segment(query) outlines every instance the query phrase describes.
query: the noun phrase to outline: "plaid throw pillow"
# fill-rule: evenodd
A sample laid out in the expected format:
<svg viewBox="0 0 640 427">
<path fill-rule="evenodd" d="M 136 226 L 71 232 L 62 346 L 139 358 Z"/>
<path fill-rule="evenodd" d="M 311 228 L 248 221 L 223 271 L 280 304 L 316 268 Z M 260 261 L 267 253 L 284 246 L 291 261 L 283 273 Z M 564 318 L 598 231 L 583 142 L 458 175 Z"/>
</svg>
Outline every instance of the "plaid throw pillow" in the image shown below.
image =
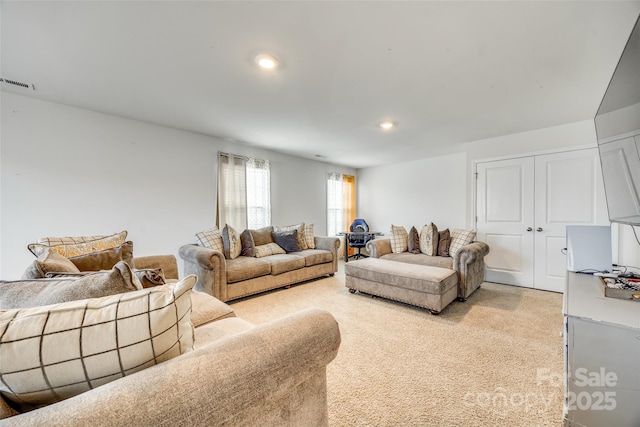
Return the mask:
<svg viewBox="0 0 640 427">
<path fill-rule="evenodd" d="M 451 233 L 451 241 L 449 251 L 450 256 L 452 257 L 464 246 L 472 242 L 475 238 L 477 230 L 471 230 L 453 229 Z"/>
<path fill-rule="evenodd" d="M 391 225 L 391 240 L 390 238 L 392 253 L 400 253 L 408 251 L 408 234 L 406 230 L 403 226 L 399 226 Z"/>
<path fill-rule="evenodd" d="M 219 230 L 216 228 L 211 229 L 196 233 L 195 235 L 198 241 L 198 245 L 209 248 L 220 252 L 224 252 L 224 248 L 222 236 L 222 230 Z"/>
<path fill-rule="evenodd" d="M 23 412 L 60 401 L 193 350 L 193 328 L 190 322 L 191 304 L 191 291 L 197 280 L 196 275 L 191 275 L 174 285 L 166 285 L 99 298 L 67 302 L 59 304 L 0 312 L 0 392 L 7 401 Z"/>
<path fill-rule="evenodd" d="M 43 254 L 46 248 L 50 248 L 50 250 L 55 251 L 67 258 L 88 254 L 93 252 L 100 251 L 117 247 L 125 242 L 127 235 L 127 230 L 108 236 L 92 236 L 53 238 L 54 237 L 41 238 L 38 243 L 28 245 L 28 249 L 37 257 Z"/>
<path fill-rule="evenodd" d="M 314 224 L 305 224 L 304 229 L 304 236 L 307 246 L 308 249 L 315 249 L 314 228 Z"/>
</svg>

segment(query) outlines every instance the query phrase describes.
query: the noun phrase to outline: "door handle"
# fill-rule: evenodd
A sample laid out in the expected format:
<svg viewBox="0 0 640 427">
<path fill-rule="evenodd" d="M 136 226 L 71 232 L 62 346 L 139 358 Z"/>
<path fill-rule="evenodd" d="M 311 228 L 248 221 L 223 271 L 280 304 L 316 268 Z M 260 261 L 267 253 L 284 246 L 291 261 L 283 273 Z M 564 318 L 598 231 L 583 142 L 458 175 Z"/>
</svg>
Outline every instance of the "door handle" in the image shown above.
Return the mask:
<svg viewBox="0 0 640 427">
<path fill-rule="evenodd" d="M 540 227 L 539 227 L 535 230 L 538 232 L 542 232 L 544 230 Z"/>
<path fill-rule="evenodd" d="M 528 227 L 526 231 L 529 232 L 531 232 L 533 230 L 532 227 Z"/>
</svg>

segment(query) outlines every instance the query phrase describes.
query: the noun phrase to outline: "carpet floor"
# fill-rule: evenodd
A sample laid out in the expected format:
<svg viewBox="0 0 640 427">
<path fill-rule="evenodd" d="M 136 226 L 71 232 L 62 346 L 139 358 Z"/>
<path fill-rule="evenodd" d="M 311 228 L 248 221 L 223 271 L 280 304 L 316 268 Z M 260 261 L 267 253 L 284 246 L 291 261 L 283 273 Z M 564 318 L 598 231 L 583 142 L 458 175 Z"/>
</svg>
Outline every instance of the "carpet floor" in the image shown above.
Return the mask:
<svg viewBox="0 0 640 427">
<path fill-rule="evenodd" d="M 307 307 L 319 307 L 332 313 L 339 323 L 342 341 L 338 356 L 327 368 L 329 423 L 334 426 L 559 426 L 562 420 L 563 381 L 562 298 L 561 294 L 485 282 L 465 303 L 455 301 L 436 317 L 422 309 L 360 293 L 350 294 L 346 286 L 342 262 L 335 277 L 319 279 L 230 303 L 238 316 L 256 324 L 264 323 Z"/>
</svg>

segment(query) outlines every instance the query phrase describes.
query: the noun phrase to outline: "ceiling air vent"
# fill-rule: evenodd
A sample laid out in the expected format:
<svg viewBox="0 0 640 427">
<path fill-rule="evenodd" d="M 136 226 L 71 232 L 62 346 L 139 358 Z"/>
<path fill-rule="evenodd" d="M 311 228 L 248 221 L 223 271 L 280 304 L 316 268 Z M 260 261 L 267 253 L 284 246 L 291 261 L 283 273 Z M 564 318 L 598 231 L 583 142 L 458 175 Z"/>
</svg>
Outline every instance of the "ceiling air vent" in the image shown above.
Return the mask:
<svg viewBox="0 0 640 427">
<path fill-rule="evenodd" d="M 0 83 L 3 83 L 12 85 L 24 88 L 30 88 L 35 91 L 35 86 L 33 85 L 29 85 L 29 84 L 14 80 L 8 79 L 7 79 L 0 77 Z"/>
</svg>

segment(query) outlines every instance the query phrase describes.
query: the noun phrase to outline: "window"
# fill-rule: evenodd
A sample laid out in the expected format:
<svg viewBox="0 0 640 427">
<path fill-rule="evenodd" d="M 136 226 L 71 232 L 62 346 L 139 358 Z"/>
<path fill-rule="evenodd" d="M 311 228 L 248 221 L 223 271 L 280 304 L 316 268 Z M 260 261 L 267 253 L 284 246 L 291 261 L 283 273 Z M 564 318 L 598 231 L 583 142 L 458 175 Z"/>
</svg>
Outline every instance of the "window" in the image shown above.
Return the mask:
<svg viewBox="0 0 640 427">
<path fill-rule="evenodd" d="M 355 217 L 355 177 L 348 175 L 331 173 L 328 178 L 327 195 L 327 231 L 328 236 L 335 236 L 340 232 L 348 230 Z M 343 243 L 343 239 L 341 239 L 341 246 Z"/>
<path fill-rule="evenodd" d="M 270 210 L 270 170 L 268 161 L 250 158 L 219 152 L 217 215 L 216 225 L 221 229 L 227 223 L 238 231 L 248 228 L 254 229 L 269 225 L 271 221 Z"/>
<path fill-rule="evenodd" d="M 271 224 L 270 205 L 270 170 L 268 161 L 249 158 L 246 164 L 246 180 L 247 202 L 247 217 L 249 229 L 256 229 L 267 226 Z"/>
</svg>

